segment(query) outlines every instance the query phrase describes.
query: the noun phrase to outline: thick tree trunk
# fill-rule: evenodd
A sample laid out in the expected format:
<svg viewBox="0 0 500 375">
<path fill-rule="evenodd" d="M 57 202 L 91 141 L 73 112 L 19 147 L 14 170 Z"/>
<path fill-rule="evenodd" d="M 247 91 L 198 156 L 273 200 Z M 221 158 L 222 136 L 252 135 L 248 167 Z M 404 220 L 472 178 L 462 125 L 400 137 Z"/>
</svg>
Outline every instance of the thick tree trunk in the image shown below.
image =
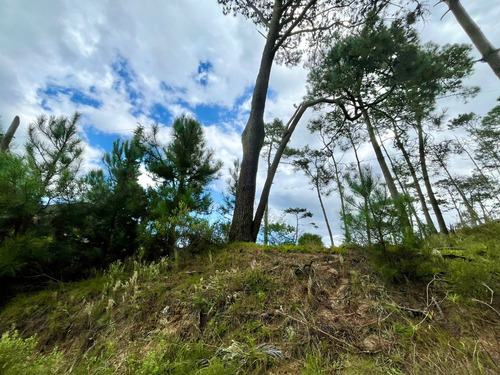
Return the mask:
<svg viewBox="0 0 500 375">
<path fill-rule="evenodd" d="M 253 226 L 252 233 L 252 239 L 255 243 L 257 237 L 268 200 L 273 181 L 282 156 L 295 129 L 303 115 L 307 109 L 321 103 L 328 103 L 333 104 L 337 102 L 337 99 L 320 98 L 318 99 L 302 103 L 297 109 L 294 114 L 288 122 L 281 141 L 274 156 L 271 166 L 268 170 L 266 179 L 252 225 Z"/>
<path fill-rule="evenodd" d="M 394 129 L 394 133 L 396 138 L 396 144 L 402 153 L 413 181 L 420 203 L 422 211 L 426 220 L 427 225 L 431 233 L 437 233 L 437 232 L 426 203 L 425 197 L 422 191 L 415 169 L 412 164 L 410 157 L 403 144 L 398 134 L 396 129 Z"/>
<path fill-rule="evenodd" d="M 15 117 L 8 129 L 6 133 L 1 140 L 0 147 L 0 152 L 5 152 L 10 149 L 9 148 L 10 143 L 12 140 L 16 131 L 20 124 L 20 120 L 19 116 L 15 116 Z"/>
<path fill-rule="evenodd" d="M 448 234 L 448 230 L 441 211 L 433 190 L 428 173 L 425 155 L 425 145 L 422 126 L 421 121 L 417 121 L 417 129 L 419 145 L 419 157 L 422 171 L 422 175 L 429 199 L 435 215 L 438 222 L 439 227 L 442 234 Z"/>
<path fill-rule="evenodd" d="M 484 62 L 488 63 L 491 68 L 500 80 L 500 48 L 496 49 L 489 41 L 478 26 L 463 7 L 459 0 L 446 0 L 444 1 L 449 7 L 449 8 L 454 15 L 460 25 L 467 34 L 480 53 Z"/>
<path fill-rule="evenodd" d="M 274 11 L 262 56 L 260 66 L 253 93 L 250 116 L 242 136 L 243 156 L 241 165 L 232 223 L 230 228 L 229 239 L 232 242 L 248 242 L 255 241 L 253 234 L 253 208 L 256 190 L 256 182 L 260 153 L 264 140 L 265 135 L 264 126 L 264 114 L 268 88 L 271 71 L 276 51 L 274 46 L 279 35 L 279 23 L 281 16 L 281 7 L 275 5 Z"/>
<path fill-rule="evenodd" d="M 400 218 L 400 223 L 404 229 L 412 230 L 408 215 L 403 205 L 400 203 L 401 197 L 398 191 L 391 173 L 388 167 L 380 147 L 376 138 L 374 129 L 370 118 L 366 109 L 362 107 L 362 113 L 372 146 L 377 158 L 377 160 L 381 169 L 387 186 L 398 211 Z"/>
</svg>

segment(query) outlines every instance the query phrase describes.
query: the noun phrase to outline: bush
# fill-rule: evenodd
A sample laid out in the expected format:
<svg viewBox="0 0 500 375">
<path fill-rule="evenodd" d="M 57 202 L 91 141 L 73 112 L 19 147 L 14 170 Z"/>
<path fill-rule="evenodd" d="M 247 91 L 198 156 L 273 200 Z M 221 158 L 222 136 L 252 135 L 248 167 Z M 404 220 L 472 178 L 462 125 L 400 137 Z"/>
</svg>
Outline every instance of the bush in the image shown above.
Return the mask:
<svg viewBox="0 0 500 375">
<path fill-rule="evenodd" d="M 432 275 L 438 273 L 442 270 L 439 260 L 432 256 L 431 251 L 420 246 L 410 246 L 402 244 L 398 245 L 374 246 L 370 252 L 370 257 L 374 266 L 387 281 L 394 282 L 403 282 L 407 280 L 417 280 L 423 277 Z"/>
<path fill-rule="evenodd" d="M 165 214 L 143 225 L 140 231 L 140 242 L 142 246 L 142 256 L 146 259 L 154 260 L 180 249 L 184 249 L 191 252 L 196 252 L 211 244 L 224 242 L 224 234 L 219 225 L 211 225 L 207 219 L 196 216 L 190 212 L 186 205 L 182 203 L 179 206 L 171 215 Z"/>
<path fill-rule="evenodd" d="M 299 238 L 298 243 L 299 245 L 308 246 L 324 246 L 321 236 L 320 236 L 316 234 L 309 233 L 305 233 Z"/>
<path fill-rule="evenodd" d="M 0 373 L 7 375 L 16 375 L 20 374 L 27 375 L 50 374 L 55 374 L 60 372 L 58 368 L 62 358 L 62 353 L 58 352 L 57 347 L 49 354 L 45 356 L 39 355 L 34 355 L 35 348 L 37 344 L 36 335 L 25 339 L 20 338 L 16 330 L 12 335 L 8 333 L 3 334 L 0 340 Z"/>
</svg>

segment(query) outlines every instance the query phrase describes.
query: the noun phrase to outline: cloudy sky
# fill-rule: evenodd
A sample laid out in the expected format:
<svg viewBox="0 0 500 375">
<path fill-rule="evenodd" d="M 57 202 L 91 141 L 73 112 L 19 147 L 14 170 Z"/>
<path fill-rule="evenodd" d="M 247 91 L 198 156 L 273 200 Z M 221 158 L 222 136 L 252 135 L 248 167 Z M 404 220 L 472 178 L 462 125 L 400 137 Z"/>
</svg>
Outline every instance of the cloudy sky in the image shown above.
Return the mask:
<svg viewBox="0 0 500 375">
<path fill-rule="evenodd" d="M 264 40 L 251 22 L 239 17 L 224 16 L 216 0 L 119 0 L 98 1 L 40 0 L 0 0 L 1 17 L 0 26 L 0 115 L 5 128 L 16 114 L 22 119 L 15 142 L 20 149 L 27 126 L 39 114 L 71 115 L 75 111 L 82 112 L 81 133 L 86 143 L 86 169 L 98 166 L 102 155 L 116 138 L 129 136 L 138 123 L 146 125 L 155 122 L 165 126 L 165 137 L 174 118 L 184 112 L 195 116 L 203 123 L 208 143 L 225 163 L 223 172 L 227 172 L 234 159 L 241 156 L 240 134 L 248 116 L 250 98 L 258 67 Z M 285 123 L 305 93 L 306 72 L 301 66 L 291 69 L 275 65 L 272 73 L 266 119 L 281 118 Z M 271 207 L 276 216 L 287 207 L 306 207 L 314 213 L 314 220 L 319 226 L 317 233 L 326 234 L 315 194 L 308 188 L 303 176 L 284 167 L 278 175 L 271 194 Z M 450 116 L 465 111 L 473 111 L 483 114 L 493 107 L 500 94 L 500 82 L 485 64 L 477 63 L 475 73 L 467 83 L 481 87 L 482 92 L 466 105 L 443 99 L 440 104 L 449 109 Z M 432 0 L 428 20 L 418 26 L 423 40 L 439 43 L 470 43 L 451 13 L 440 19 L 447 10 L 444 4 L 433 6 L 436 1 Z M 500 2 L 496 0 L 461 0 L 464 6 L 494 45 L 500 47 Z M 307 122 L 305 118 L 293 138 L 293 146 L 300 146 L 317 141 L 305 129 Z M 337 239 L 340 234 L 337 200 L 333 197 L 327 202 Z M 213 190 L 220 193 L 226 187 L 223 178 L 214 184 Z M 262 185 L 265 170 L 261 168 L 258 181 Z M 367 148 L 365 159 L 373 157 Z"/>
</svg>

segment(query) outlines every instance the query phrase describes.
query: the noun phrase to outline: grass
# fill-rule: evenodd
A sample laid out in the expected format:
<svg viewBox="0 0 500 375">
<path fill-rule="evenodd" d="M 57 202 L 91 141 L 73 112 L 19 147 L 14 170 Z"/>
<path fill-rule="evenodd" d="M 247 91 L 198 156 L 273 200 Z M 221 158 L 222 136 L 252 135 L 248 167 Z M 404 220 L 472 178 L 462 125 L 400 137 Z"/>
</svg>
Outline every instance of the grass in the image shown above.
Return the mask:
<svg viewBox="0 0 500 375">
<path fill-rule="evenodd" d="M 0 373 L 13 374 L 249 374 L 429 374 L 494 374 L 500 372 L 500 304 L 498 300 L 499 282 L 500 224 L 492 223 L 487 226 L 463 230 L 449 237 L 435 236 L 422 249 L 407 249 L 415 257 L 410 260 L 432 270 L 415 274 L 409 265 L 395 257 L 400 249 L 393 249 L 389 266 L 396 270 L 398 277 L 388 278 L 385 269 L 375 267 L 381 255 L 354 246 L 337 249 L 297 247 L 266 247 L 244 243 L 209 249 L 197 255 L 183 254 L 149 264 L 132 261 L 114 264 L 103 274 L 81 282 L 54 284 L 49 289 L 12 299 L 0 312 Z"/>
</svg>

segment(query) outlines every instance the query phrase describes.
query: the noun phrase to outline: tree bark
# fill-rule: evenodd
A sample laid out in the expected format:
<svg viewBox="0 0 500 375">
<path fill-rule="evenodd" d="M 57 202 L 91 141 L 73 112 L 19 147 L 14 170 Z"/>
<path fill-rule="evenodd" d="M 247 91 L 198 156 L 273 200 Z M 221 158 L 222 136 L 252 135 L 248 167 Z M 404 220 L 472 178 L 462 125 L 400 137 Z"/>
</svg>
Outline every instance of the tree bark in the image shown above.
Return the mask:
<svg viewBox="0 0 500 375">
<path fill-rule="evenodd" d="M 422 171 L 422 175 L 429 199 L 438 223 L 441 233 L 446 235 L 449 233 L 441 211 L 431 185 L 429 176 L 428 174 L 426 161 L 425 156 L 425 145 L 422 126 L 420 119 L 417 122 L 417 129 L 419 145 L 419 157 L 421 165 Z"/>
<path fill-rule="evenodd" d="M 8 129 L 6 133 L 1 140 L 0 148 L 0 152 L 5 152 L 9 149 L 10 143 L 12 140 L 16 131 L 20 124 L 20 120 L 19 116 L 15 116 L 15 117 Z"/>
<path fill-rule="evenodd" d="M 486 62 L 497 76 L 500 80 L 500 48 L 496 49 L 489 41 L 478 26 L 463 7 L 459 0 L 442 0 L 446 3 L 460 25 L 467 34 L 482 56 L 482 61 Z"/>
<path fill-rule="evenodd" d="M 240 173 L 232 222 L 229 235 L 230 242 L 254 242 L 253 230 L 253 208 L 256 190 L 256 183 L 259 158 L 265 135 L 264 126 L 264 114 L 270 75 L 276 51 L 275 44 L 279 36 L 279 25 L 282 9 L 276 1 L 274 8 L 272 20 L 271 20 L 266 42 L 261 59 L 261 62 L 253 93 L 250 116 L 242 136 L 243 156 L 240 169 Z"/>
</svg>

